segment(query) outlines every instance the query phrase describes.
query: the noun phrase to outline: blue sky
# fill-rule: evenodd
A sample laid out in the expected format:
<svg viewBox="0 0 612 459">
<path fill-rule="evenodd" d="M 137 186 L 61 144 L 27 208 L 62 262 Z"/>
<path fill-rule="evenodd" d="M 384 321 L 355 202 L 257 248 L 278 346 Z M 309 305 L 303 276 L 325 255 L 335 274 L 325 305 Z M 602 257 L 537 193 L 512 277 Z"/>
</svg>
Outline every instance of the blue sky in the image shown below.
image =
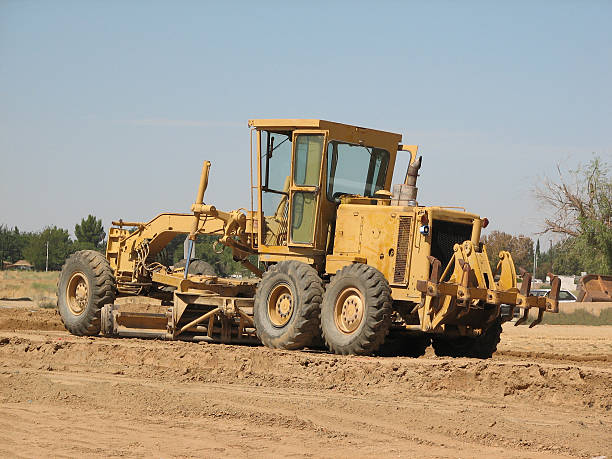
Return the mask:
<svg viewBox="0 0 612 459">
<path fill-rule="evenodd" d="M 212 160 L 211 178 L 205 200 L 225 210 L 249 205 L 249 118 L 320 118 L 398 132 L 406 144 L 419 144 L 423 159 L 419 188 L 420 204 L 463 206 L 492 220 L 489 228 L 530 235 L 539 230 L 543 215 L 531 192 L 540 178 L 555 175 L 557 162 L 570 169 L 589 159 L 594 151 L 612 164 L 612 1 L 546 2 L 312 2 L 294 5 L 290 2 L 5 1 L 0 1 L 0 223 L 33 231 L 51 223 L 71 230 L 88 212 L 102 218 L 107 228 L 113 218 L 148 220 L 161 211 L 187 211 L 195 196 L 202 160 Z M 396 176 L 401 179 L 406 168 L 400 159 Z"/>
</svg>

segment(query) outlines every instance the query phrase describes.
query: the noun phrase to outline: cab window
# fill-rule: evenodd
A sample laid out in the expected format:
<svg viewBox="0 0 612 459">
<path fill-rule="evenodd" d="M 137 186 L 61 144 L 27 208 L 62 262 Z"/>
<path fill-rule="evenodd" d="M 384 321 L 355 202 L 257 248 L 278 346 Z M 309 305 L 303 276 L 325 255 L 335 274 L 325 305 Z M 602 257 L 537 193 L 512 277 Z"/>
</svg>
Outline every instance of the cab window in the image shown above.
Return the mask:
<svg viewBox="0 0 612 459">
<path fill-rule="evenodd" d="M 302 244 L 312 244 L 314 236 L 319 181 L 324 144 L 324 136 L 320 134 L 297 134 L 295 141 L 295 162 L 293 168 L 293 177 L 294 185 L 305 188 L 293 192 L 292 197 L 291 226 L 291 242 Z"/>
<path fill-rule="evenodd" d="M 288 205 L 290 182 L 292 147 L 292 132 L 281 132 L 261 131 L 261 150 L 260 154 L 261 162 L 260 168 L 261 172 L 261 199 L 264 218 L 262 228 L 262 244 L 267 245 L 277 246 L 286 244 L 287 237 Z"/>
<path fill-rule="evenodd" d="M 384 188 L 389 161 L 389 152 L 383 149 L 333 141 L 329 141 L 327 151 L 327 200 L 338 202 L 341 195 L 348 194 L 355 194 L 367 197 L 372 197 L 379 190 Z"/>
</svg>

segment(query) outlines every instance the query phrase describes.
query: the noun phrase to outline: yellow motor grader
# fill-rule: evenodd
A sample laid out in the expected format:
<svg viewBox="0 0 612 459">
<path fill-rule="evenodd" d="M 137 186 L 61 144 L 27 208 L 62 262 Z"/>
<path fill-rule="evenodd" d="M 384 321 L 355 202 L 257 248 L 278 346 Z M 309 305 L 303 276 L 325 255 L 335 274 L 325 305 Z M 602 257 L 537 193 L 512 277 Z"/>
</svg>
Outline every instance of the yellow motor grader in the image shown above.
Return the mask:
<svg viewBox="0 0 612 459">
<path fill-rule="evenodd" d="M 538 317 L 530 326 L 540 323 L 544 311 L 558 312 L 559 279 L 553 276 L 551 293 L 547 298 L 530 295 L 530 274 L 524 276 L 520 291 L 511 254 L 503 250 L 494 269 L 489 264 L 486 248 L 479 239 L 489 220 L 457 208 L 418 205 L 416 181 L 421 163 L 416 146 L 404 145 L 400 134 L 315 119 L 251 119 L 251 208 L 225 212 L 203 202 L 211 163 L 204 162 L 197 196 L 190 213 L 163 213 L 148 222 L 114 221 L 109 231 L 106 256 L 93 251 L 80 251 L 67 258 L 58 283 L 58 307 L 67 330 L 78 335 L 130 336 L 239 343 L 260 342 L 272 348 L 297 349 L 323 345 L 333 353 L 367 355 L 384 351 L 383 342 L 393 342 L 396 352 L 419 356 L 431 342 L 437 355 L 491 357 L 499 341 L 502 321 L 512 318 L 515 307 L 523 310 L 517 324 L 527 320 L 529 308 L 538 308 Z M 209 269 L 195 269 L 201 260 L 192 260 L 194 242 L 200 234 L 217 236 L 217 243 L 230 248 L 234 257 L 254 274 L 249 278 L 222 278 Z M 188 235 L 189 248 L 184 267 L 161 264 L 157 255 L 178 235 Z M 141 304 L 154 303 L 166 307 L 157 312 L 125 310 L 119 298 L 132 296 Z M 391 185 L 397 154 L 411 157 L 404 183 Z"/>
</svg>

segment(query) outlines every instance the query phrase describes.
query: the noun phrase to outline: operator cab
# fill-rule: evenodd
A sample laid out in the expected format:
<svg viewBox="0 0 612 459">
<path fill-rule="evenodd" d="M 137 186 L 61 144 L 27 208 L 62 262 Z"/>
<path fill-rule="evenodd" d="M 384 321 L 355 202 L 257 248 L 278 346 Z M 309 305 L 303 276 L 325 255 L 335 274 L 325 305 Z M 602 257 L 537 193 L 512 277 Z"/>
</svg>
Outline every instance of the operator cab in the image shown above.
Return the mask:
<svg viewBox="0 0 612 459">
<path fill-rule="evenodd" d="M 269 120 L 249 120 L 256 146 L 251 155 L 258 169 L 252 174 L 253 212 L 255 222 L 263 222 L 253 226 L 254 237 L 263 261 L 281 261 L 283 256 L 303 254 L 307 262 L 315 263 L 331 250 L 337 205 L 343 195 L 357 195 L 372 199 L 377 191 L 390 189 L 394 166 L 402 135 L 321 120 L 267 119 Z"/>
</svg>

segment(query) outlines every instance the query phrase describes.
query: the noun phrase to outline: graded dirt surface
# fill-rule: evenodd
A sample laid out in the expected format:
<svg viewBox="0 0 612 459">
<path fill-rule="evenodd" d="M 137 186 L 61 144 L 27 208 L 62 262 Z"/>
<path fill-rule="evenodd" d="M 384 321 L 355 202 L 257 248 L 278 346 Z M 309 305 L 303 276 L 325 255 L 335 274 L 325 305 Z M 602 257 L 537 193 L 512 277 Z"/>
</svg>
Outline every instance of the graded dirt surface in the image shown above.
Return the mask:
<svg viewBox="0 0 612 459">
<path fill-rule="evenodd" d="M 74 337 L 63 330 L 55 310 L 1 309 L 0 314 L 0 456 L 17 457 L 368 457 L 589 457 L 612 454 L 612 327 L 562 326 L 515 327 L 506 323 L 498 353 L 490 360 L 438 358 L 429 349 L 424 357 L 345 357 L 310 351 L 290 352 L 257 347 L 120 339 Z"/>
</svg>

